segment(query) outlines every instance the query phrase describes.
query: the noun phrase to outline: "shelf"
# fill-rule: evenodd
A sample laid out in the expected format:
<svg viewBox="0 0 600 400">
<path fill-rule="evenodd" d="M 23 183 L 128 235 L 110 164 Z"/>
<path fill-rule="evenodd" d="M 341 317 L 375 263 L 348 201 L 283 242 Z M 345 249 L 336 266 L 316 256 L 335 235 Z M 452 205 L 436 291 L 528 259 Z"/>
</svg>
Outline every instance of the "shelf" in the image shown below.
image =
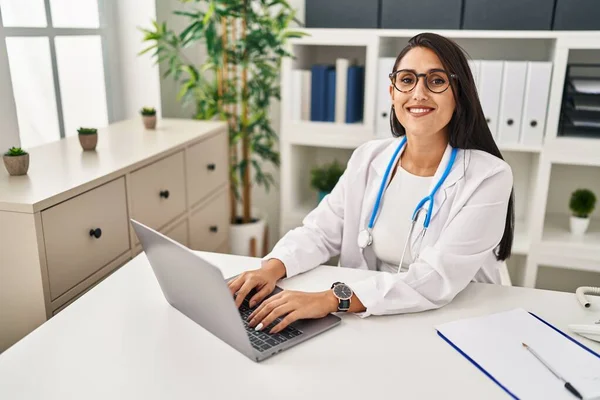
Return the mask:
<svg viewBox="0 0 600 400">
<path fill-rule="evenodd" d="M 300 145 L 319 147 L 328 147 L 348 149 L 354 149 L 367 141 L 373 137 L 373 131 L 367 128 L 363 123 L 347 124 L 328 122 L 324 122 L 296 121 L 289 124 L 286 128 L 286 133 L 282 136 L 282 140 L 288 143 Z"/>
<path fill-rule="evenodd" d="M 549 160 L 555 163 L 581 165 L 600 166 L 600 139 L 579 138 L 567 137 L 558 137 L 546 142 L 544 151 L 547 155 Z"/>
<path fill-rule="evenodd" d="M 535 145 L 515 144 L 511 144 L 497 143 L 500 151 L 522 152 L 529 153 L 540 153 L 543 149 L 542 145 Z"/>
<path fill-rule="evenodd" d="M 548 263 L 552 266 L 600 271 L 600 218 L 592 219 L 588 230 L 586 234 L 582 236 L 575 236 L 570 233 L 569 224 L 569 215 L 565 214 L 546 214 L 542 240 L 538 250 L 539 254 L 545 258 L 544 263 Z"/>
</svg>

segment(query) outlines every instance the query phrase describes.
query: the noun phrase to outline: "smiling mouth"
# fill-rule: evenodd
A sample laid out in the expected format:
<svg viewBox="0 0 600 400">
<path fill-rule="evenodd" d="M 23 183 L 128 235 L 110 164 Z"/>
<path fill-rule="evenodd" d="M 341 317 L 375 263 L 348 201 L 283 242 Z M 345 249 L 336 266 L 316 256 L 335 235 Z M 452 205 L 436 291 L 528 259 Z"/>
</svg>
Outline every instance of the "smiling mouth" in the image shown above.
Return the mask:
<svg viewBox="0 0 600 400">
<path fill-rule="evenodd" d="M 407 109 L 410 114 L 416 116 L 422 116 L 427 115 L 434 111 L 435 110 L 434 108 L 426 107 L 408 107 Z"/>
</svg>

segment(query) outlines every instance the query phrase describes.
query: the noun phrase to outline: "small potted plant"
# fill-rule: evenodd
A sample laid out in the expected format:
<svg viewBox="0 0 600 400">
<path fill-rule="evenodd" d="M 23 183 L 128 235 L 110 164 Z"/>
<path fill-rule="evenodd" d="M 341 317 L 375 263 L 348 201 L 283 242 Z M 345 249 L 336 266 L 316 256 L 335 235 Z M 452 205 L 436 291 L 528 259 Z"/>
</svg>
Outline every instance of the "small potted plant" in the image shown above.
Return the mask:
<svg viewBox="0 0 600 400">
<path fill-rule="evenodd" d="M 155 129 L 156 125 L 156 109 L 152 107 L 143 107 L 141 111 L 140 112 L 142 116 L 143 123 L 146 129 Z"/>
<path fill-rule="evenodd" d="M 4 164 L 9 174 L 13 176 L 26 175 L 29 167 L 29 154 L 20 147 L 11 147 L 3 156 Z"/>
<path fill-rule="evenodd" d="M 98 139 L 97 130 L 96 128 L 88 128 L 80 127 L 78 130 L 78 135 L 79 141 L 83 150 L 88 151 L 95 150 L 97 143 Z"/>
<path fill-rule="evenodd" d="M 344 172 L 344 169 L 340 163 L 335 159 L 332 163 L 323 165 L 323 166 L 313 168 L 311 171 L 311 185 L 318 193 L 318 202 L 320 203 L 325 196 L 331 192 Z"/>
<path fill-rule="evenodd" d="M 586 232 L 589 225 L 590 219 L 589 217 L 595 208 L 596 198 L 595 194 L 590 189 L 577 189 L 572 193 L 569 204 L 569 207 L 572 213 L 570 220 L 570 228 L 573 235 L 582 235 Z"/>
</svg>

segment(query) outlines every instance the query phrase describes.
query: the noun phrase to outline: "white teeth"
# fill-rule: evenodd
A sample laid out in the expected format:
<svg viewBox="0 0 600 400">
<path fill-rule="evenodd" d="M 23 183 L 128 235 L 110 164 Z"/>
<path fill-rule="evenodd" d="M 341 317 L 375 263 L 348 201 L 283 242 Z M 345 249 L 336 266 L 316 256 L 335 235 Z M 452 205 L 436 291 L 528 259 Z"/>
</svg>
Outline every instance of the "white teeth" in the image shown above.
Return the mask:
<svg viewBox="0 0 600 400">
<path fill-rule="evenodd" d="M 415 113 L 424 113 L 432 110 L 428 108 L 409 108 L 410 112 Z"/>
</svg>

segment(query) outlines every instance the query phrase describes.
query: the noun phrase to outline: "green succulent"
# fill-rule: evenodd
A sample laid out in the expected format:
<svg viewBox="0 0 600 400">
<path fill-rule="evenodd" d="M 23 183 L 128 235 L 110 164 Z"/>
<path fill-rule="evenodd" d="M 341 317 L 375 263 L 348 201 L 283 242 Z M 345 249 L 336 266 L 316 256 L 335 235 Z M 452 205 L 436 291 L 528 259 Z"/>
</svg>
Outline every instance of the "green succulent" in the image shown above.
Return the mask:
<svg viewBox="0 0 600 400">
<path fill-rule="evenodd" d="M 582 218 L 587 218 L 594 210 L 596 201 L 596 197 L 593 192 L 588 189 L 576 189 L 572 194 L 570 199 L 569 206 L 574 216 Z"/>
<path fill-rule="evenodd" d="M 156 115 L 156 109 L 153 107 L 143 107 L 140 111 L 141 115 L 146 116 L 152 116 Z"/>
<path fill-rule="evenodd" d="M 336 160 L 331 163 L 322 166 L 313 168 L 311 171 L 311 186 L 316 190 L 329 193 L 335 186 L 342 175 L 344 171 L 343 166 Z"/>
<path fill-rule="evenodd" d="M 89 135 L 98 133 L 96 128 L 87 128 L 81 127 L 77 130 L 80 135 Z"/>
<path fill-rule="evenodd" d="M 14 156 L 20 156 L 28 154 L 28 153 L 21 148 L 19 147 L 11 147 L 4 155 L 13 157 Z"/>
</svg>

